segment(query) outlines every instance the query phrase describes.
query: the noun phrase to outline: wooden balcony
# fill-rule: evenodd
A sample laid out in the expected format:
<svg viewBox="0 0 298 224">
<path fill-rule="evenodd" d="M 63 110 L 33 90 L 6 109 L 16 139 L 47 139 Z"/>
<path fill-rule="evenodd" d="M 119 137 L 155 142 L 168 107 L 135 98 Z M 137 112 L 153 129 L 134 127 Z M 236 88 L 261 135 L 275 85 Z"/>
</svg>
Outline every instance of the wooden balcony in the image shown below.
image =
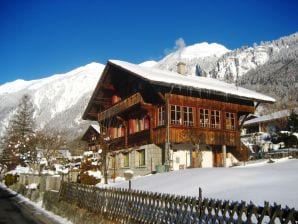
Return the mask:
<svg viewBox="0 0 298 224">
<path fill-rule="evenodd" d="M 125 137 L 119 137 L 121 138 L 116 138 L 109 141 L 109 142 L 111 149 L 111 150 L 115 150 L 122 149 L 125 147 Z"/>
<path fill-rule="evenodd" d="M 99 122 L 110 118 L 114 116 L 127 110 L 133 106 L 138 104 L 140 103 L 144 103 L 144 101 L 140 93 L 136 93 L 112 106 L 106 110 L 98 114 L 98 120 Z"/>
<path fill-rule="evenodd" d="M 150 130 L 142 130 L 144 131 L 137 132 L 128 136 L 128 146 L 141 145 L 149 144 L 151 142 L 150 137 Z"/>
<path fill-rule="evenodd" d="M 144 131 L 137 132 L 133 134 L 128 135 L 127 144 L 126 146 L 125 141 L 125 137 L 116 138 L 109 141 L 110 146 L 112 151 L 122 149 L 128 148 L 136 146 L 145 145 L 151 143 L 150 136 L 150 130 L 142 130 Z"/>
<path fill-rule="evenodd" d="M 199 128 L 194 128 L 194 132 L 201 136 L 201 141 L 209 145 L 221 145 L 234 146 L 238 146 L 240 140 L 239 133 L 235 131 L 219 130 L 213 129 L 215 130 L 207 129 L 207 130 Z M 188 141 L 187 133 L 186 128 L 171 127 L 170 130 L 170 142 L 175 143 L 179 143 L 183 142 Z M 159 128 L 155 128 L 153 132 L 153 142 L 156 144 L 161 144 L 165 143 L 166 139 L 166 129 L 165 127 L 161 127 Z"/>
<path fill-rule="evenodd" d="M 224 130 L 226 131 L 216 129 L 210 130 L 212 129 L 207 129 L 207 130 L 199 128 L 195 128 L 194 132 L 201 136 L 200 138 L 203 143 L 210 145 L 219 145 L 236 146 L 239 144 L 240 136 L 239 138 L 239 133 L 235 131 L 230 131 Z M 176 128 L 171 127 L 170 132 L 170 142 L 175 142 L 177 143 L 187 141 L 187 134 L 186 129 Z"/>
</svg>

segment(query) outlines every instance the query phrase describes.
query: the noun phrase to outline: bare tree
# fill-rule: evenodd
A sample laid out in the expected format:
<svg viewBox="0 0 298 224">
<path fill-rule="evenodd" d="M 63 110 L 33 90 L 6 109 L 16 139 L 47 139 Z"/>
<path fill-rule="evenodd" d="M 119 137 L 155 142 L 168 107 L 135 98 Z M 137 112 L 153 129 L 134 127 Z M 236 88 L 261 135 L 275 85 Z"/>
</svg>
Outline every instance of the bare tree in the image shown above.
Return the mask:
<svg viewBox="0 0 298 224">
<path fill-rule="evenodd" d="M 110 145 L 107 143 L 109 139 L 109 137 L 106 131 L 102 131 L 99 137 L 99 142 L 102 149 L 101 158 L 101 162 L 104 178 L 104 183 L 107 184 L 108 184 L 108 153 L 110 149 Z"/>
<path fill-rule="evenodd" d="M 182 133 L 181 136 L 184 141 L 190 143 L 192 146 L 193 144 L 193 149 L 191 153 L 192 155 L 192 166 L 195 167 L 202 167 L 203 157 L 202 149 L 199 146 L 205 144 L 205 137 L 204 133 L 200 132 L 199 133 L 196 129 L 190 128 L 189 129 L 185 129 Z"/>
<path fill-rule="evenodd" d="M 41 152 L 42 156 L 43 157 L 47 160 L 48 166 L 49 167 L 51 168 L 60 154 L 59 150 L 64 146 L 65 146 L 65 142 L 66 142 L 64 137 L 61 133 L 53 131 L 49 132 L 41 132 L 41 131 L 36 133 L 36 145 Z"/>
</svg>

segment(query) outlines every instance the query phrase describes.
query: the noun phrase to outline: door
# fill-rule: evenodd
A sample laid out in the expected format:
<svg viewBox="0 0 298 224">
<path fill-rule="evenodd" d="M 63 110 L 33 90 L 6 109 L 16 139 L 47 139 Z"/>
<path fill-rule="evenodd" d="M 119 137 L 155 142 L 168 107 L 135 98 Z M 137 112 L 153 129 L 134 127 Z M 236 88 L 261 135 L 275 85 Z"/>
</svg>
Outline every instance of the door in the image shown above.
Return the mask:
<svg viewBox="0 0 298 224">
<path fill-rule="evenodd" d="M 221 167 L 223 166 L 222 161 L 222 151 L 218 149 L 213 149 L 213 166 L 216 167 Z"/>
<path fill-rule="evenodd" d="M 201 168 L 202 166 L 202 155 L 201 153 L 194 150 L 193 152 L 192 150 L 192 168 Z"/>
</svg>

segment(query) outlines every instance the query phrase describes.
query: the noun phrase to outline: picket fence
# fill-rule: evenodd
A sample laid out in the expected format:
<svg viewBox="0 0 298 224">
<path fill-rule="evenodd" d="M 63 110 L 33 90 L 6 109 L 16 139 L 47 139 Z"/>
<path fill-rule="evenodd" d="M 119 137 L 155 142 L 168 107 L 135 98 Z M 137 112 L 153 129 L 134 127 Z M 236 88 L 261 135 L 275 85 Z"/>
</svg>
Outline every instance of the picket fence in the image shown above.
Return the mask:
<svg viewBox="0 0 298 224">
<path fill-rule="evenodd" d="M 62 182 L 59 194 L 59 200 L 75 204 L 80 208 L 84 208 L 93 213 L 101 216 L 106 220 L 114 221 L 116 223 L 131 223 L 129 224 L 139 223 L 225 223 L 298 223 L 298 212 L 294 209 L 287 208 L 282 208 L 278 204 L 270 205 L 266 201 L 263 207 L 257 206 L 251 203 L 226 201 L 210 199 L 204 199 L 193 197 L 178 196 L 167 194 L 148 192 L 143 191 L 114 188 L 98 188 L 81 184 Z"/>
</svg>

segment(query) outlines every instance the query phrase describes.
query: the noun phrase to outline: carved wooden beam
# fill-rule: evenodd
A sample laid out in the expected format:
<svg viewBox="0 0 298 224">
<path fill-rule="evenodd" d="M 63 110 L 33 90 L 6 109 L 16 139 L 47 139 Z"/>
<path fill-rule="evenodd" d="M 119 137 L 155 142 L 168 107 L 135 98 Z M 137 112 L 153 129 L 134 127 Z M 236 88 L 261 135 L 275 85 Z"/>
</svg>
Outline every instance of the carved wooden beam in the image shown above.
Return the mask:
<svg viewBox="0 0 298 224">
<path fill-rule="evenodd" d="M 103 83 L 98 87 L 100 88 L 108 90 L 115 90 L 115 89 L 113 85 L 109 83 Z"/>
<path fill-rule="evenodd" d="M 166 101 L 165 96 L 160 92 L 158 92 L 158 94 L 164 102 Z"/>
</svg>

